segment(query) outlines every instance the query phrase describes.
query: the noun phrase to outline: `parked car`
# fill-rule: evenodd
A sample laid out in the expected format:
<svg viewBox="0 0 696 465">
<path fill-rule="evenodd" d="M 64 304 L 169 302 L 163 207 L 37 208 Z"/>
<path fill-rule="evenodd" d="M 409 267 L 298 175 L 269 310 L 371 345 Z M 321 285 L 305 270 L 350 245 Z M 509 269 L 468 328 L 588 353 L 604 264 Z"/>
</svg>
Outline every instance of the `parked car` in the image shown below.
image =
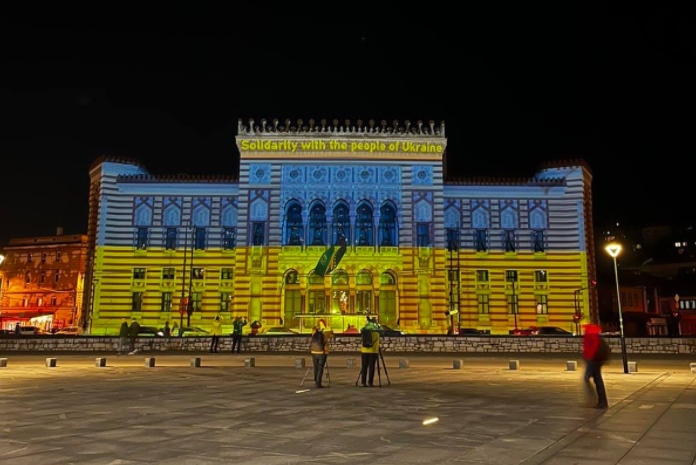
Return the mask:
<svg viewBox="0 0 696 465">
<path fill-rule="evenodd" d="M 48 335 L 51 334 L 39 328 L 40 327 L 32 326 L 20 326 L 20 332 L 19 334 L 23 336 L 44 335 Z"/>
<path fill-rule="evenodd" d="M 474 335 L 489 335 L 490 333 L 486 330 L 482 330 L 474 328 L 459 328 L 459 335 L 461 336 Z"/>
<path fill-rule="evenodd" d="M 408 334 L 404 331 L 398 330 L 399 329 L 394 329 L 391 327 L 387 325 L 380 325 L 378 332 L 383 336 L 387 336 L 391 337 L 396 336 L 402 336 Z"/>
<path fill-rule="evenodd" d="M 163 331 L 155 327 L 151 326 L 140 326 L 140 329 L 138 333 L 138 337 L 163 337 L 164 335 Z"/>
<path fill-rule="evenodd" d="M 68 326 L 62 328 L 54 333 L 55 335 L 72 336 L 78 336 L 81 329 L 77 326 Z"/>
<path fill-rule="evenodd" d="M 295 335 L 300 334 L 293 330 L 279 326 L 277 327 L 271 327 L 264 329 L 263 328 L 259 334 L 264 335 Z"/>
<path fill-rule="evenodd" d="M 181 336 L 197 337 L 201 337 L 208 336 L 209 332 L 199 327 L 185 327 L 181 329 Z M 177 336 L 179 332 L 180 331 L 177 331 Z"/>
<path fill-rule="evenodd" d="M 573 333 L 562 328 L 554 326 L 540 326 L 538 327 L 535 326 L 524 329 L 513 330 L 512 335 L 529 335 L 536 336 L 540 335 L 559 336 L 573 336 Z"/>
</svg>

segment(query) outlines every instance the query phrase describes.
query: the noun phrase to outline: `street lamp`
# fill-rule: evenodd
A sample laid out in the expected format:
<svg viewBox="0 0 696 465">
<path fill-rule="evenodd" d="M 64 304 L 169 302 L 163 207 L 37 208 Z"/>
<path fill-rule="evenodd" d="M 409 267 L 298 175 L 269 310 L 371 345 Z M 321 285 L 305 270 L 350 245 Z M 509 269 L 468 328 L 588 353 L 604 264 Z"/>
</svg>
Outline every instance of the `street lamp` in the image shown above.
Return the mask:
<svg viewBox="0 0 696 465">
<path fill-rule="evenodd" d="M 623 363 L 624 373 L 629 374 L 627 356 L 623 322 L 622 310 L 620 296 L 620 292 L 617 263 L 617 257 L 621 252 L 622 248 L 620 244 L 610 243 L 605 248 L 606 252 L 611 256 L 613 260 L 616 284 L 618 311 L 619 317 L 620 337 Z"/>
</svg>

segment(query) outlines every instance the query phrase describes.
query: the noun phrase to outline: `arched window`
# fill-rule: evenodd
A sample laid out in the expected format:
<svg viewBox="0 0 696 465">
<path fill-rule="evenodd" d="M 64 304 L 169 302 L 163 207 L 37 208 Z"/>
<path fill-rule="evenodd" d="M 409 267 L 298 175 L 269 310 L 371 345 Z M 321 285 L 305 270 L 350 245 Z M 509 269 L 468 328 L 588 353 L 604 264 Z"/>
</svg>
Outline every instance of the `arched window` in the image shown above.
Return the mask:
<svg viewBox="0 0 696 465">
<path fill-rule="evenodd" d="M 309 241 L 311 245 L 322 246 L 326 245 L 326 231 L 327 227 L 326 216 L 326 209 L 324 205 L 320 203 L 315 203 L 310 210 L 309 228 L 310 236 Z"/>
<path fill-rule="evenodd" d="M 376 309 L 374 309 L 373 300 L 372 275 L 368 270 L 361 270 L 356 277 L 356 313 L 361 314 L 367 314 L 374 313 Z"/>
<path fill-rule="evenodd" d="M 325 314 L 325 309 L 326 299 L 324 287 L 324 277 L 312 271 L 308 277 L 307 306 L 307 312 L 311 314 Z"/>
<path fill-rule="evenodd" d="M 287 328 L 299 326 L 299 322 L 296 316 L 302 312 L 301 307 L 301 292 L 299 286 L 299 275 L 297 271 L 293 270 L 289 270 L 285 275 L 284 280 L 285 284 L 284 291 L 284 297 L 283 326 Z"/>
<path fill-rule="evenodd" d="M 304 229 L 302 218 L 302 206 L 296 201 L 291 201 L 286 208 L 285 229 L 285 237 L 286 245 L 303 245 Z"/>
<path fill-rule="evenodd" d="M 397 232 L 396 211 L 394 207 L 391 203 L 385 203 L 380 208 L 379 233 L 379 246 L 398 246 L 396 230 Z"/>
<path fill-rule="evenodd" d="M 373 238 L 374 234 L 373 210 L 371 205 L 367 202 L 362 202 L 357 206 L 356 217 L 356 225 L 355 229 L 356 233 L 356 246 L 373 246 L 374 244 Z"/>
<path fill-rule="evenodd" d="M 349 297 L 350 293 L 347 273 L 343 270 L 336 270 L 331 277 L 332 281 L 331 296 L 331 314 L 345 314 L 350 313 L 349 306 Z"/>
<path fill-rule="evenodd" d="M 378 300 L 379 321 L 383 324 L 390 326 L 394 328 L 399 326 L 397 290 L 395 275 L 391 271 L 386 271 L 380 275 L 380 291 Z"/>
<path fill-rule="evenodd" d="M 350 219 L 349 208 L 345 203 L 341 202 L 336 205 L 333 210 L 332 227 L 332 242 L 335 246 L 344 243 L 349 245 L 351 240 L 350 233 Z"/>
</svg>

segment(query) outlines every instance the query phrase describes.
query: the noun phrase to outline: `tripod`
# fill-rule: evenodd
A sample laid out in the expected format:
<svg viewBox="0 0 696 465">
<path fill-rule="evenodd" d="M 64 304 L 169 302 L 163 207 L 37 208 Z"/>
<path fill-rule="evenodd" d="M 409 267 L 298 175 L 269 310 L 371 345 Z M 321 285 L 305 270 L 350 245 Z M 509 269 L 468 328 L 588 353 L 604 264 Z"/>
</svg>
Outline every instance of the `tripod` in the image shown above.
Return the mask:
<svg viewBox="0 0 696 465">
<path fill-rule="evenodd" d="M 324 376 L 328 383 L 328 387 L 330 387 L 331 386 L 331 382 L 329 369 L 328 362 L 328 356 L 324 364 Z M 302 387 L 310 370 L 313 370 L 313 366 L 311 366 L 307 368 L 300 384 L 300 387 Z"/>
<path fill-rule="evenodd" d="M 378 352 L 378 356 L 376 362 L 376 367 L 378 379 L 378 385 L 381 389 L 382 385 L 381 378 L 381 370 L 383 367 L 385 374 L 388 385 L 392 385 L 389 377 L 387 368 L 384 359 L 381 347 L 380 347 Z M 356 387 L 364 372 L 368 367 L 361 364 L 361 369 L 355 382 Z"/>
</svg>

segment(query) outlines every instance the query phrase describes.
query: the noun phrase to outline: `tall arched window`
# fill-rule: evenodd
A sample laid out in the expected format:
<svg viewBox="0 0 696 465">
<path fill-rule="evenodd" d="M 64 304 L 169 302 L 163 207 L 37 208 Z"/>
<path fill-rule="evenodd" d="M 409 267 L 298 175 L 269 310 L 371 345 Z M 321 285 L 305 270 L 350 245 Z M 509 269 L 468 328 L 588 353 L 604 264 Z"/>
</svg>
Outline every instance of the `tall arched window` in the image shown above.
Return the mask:
<svg viewBox="0 0 696 465">
<path fill-rule="evenodd" d="M 395 275 L 390 271 L 386 271 L 380 275 L 379 312 L 379 321 L 383 324 L 393 327 L 398 327 L 400 322 L 398 317 L 397 296 L 397 283 Z"/>
<path fill-rule="evenodd" d="M 310 208 L 309 230 L 310 234 L 309 243 L 312 245 L 322 246 L 326 245 L 326 232 L 327 228 L 326 215 L 326 209 L 324 205 L 320 203 L 316 203 Z"/>
<path fill-rule="evenodd" d="M 373 210 L 371 205 L 367 202 L 362 202 L 357 206 L 356 217 L 356 246 L 373 246 L 374 244 L 373 238 L 374 234 Z"/>
<path fill-rule="evenodd" d="M 324 277 L 312 271 L 308 277 L 307 306 L 307 312 L 311 314 L 325 314 L 325 309 L 326 299 L 324 287 Z"/>
<path fill-rule="evenodd" d="M 350 227 L 350 219 L 349 208 L 345 203 L 341 202 L 336 205 L 333 210 L 332 227 L 332 244 L 337 245 L 342 243 L 351 244 Z"/>
<path fill-rule="evenodd" d="M 285 237 L 286 245 L 303 245 L 304 229 L 302 218 L 302 206 L 296 201 L 291 201 L 286 208 L 285 227 Z"/>
<path fill-rule="evenodd" d="M 301 293 L 299 285 L 299 275 L 297 271 L 293 270 L 289 270 L 284 277 L 284 290 L 285 294 L 284 299 L 283 326 L 287 328 L 294 327 L 299 327 L 299 322 L 295 315 L 301 314 Z"/>
<path fill-rule="evenodd" d="M 356 313 L 361 314 L 365 314 L 376 313 L 376 309 L 374 309 L 373 298 L 372 276 L 370 272 L 366 270 L 361 270 L 356 277 Z"/>
<path fill-rule="evenodd" d="M 396 211 L 394 207 L 391 203 L 385 203 L 380 208 L 379 233 L 379 246 L 394 246 L 398 245 L 397 240 L 396 228 L 397 224 L 396 219 Z"/>
</svg>

